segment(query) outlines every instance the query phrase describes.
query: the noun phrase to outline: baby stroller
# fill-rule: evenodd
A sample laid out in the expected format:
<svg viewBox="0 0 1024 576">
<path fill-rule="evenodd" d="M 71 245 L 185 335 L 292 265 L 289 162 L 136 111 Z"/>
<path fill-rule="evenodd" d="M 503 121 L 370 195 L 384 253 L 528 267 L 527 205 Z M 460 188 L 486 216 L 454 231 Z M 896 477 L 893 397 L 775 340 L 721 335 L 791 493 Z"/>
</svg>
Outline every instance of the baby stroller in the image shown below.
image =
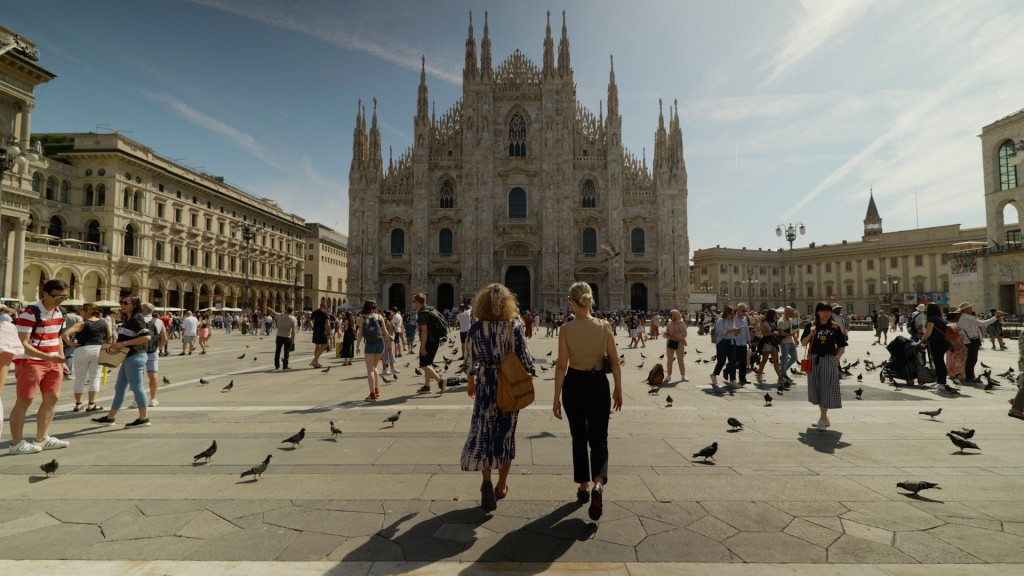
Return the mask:
<svg viewBox="0 0 1024 576">
<path fill-rule="evenodd" d="M 886 347 L 890 355 L 889 359 L 880 365 L 880 382 L 884 383 L 888 379 L 890 383 L 895 385 L 895 380 L 905 380 L 908 386 L 917 384 L 927 386 L 934 384 L 937 380 L 933 369 L 928 366 L 924 342 L 916 343 L 902 336 L 895 336 Z"/>
</svg>

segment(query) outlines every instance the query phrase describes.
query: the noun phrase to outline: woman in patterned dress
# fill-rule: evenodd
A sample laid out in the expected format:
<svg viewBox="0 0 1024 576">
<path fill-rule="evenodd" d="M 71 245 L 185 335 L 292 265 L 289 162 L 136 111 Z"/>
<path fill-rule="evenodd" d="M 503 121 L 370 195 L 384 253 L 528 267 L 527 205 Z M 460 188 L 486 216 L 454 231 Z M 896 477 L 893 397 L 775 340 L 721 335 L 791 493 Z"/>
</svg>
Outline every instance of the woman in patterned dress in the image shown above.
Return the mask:
<svg viewBox="0 0 1024 576">
<path fill-rule="evenodd" d="M 961 330 L 959 333 L 960 337 L 955 341 L 950 343 L 950 347 L 945 354 L 945 363 L 947 367 L 948 376 L 953 379 L 958 383 L 966 380 L 966 373 L 965 369 L 968 352 L 967 347 L 968 339 L 965 332 Z M 960 317 L 960 313 L 958 309 L 953 309 L 945 316 L 950 325 L 955 326 Z"/>
<path fill-rule="evenodd" d="M 832 318 L 832 308 L 828 303 L 820 302 L 815 306 L 815 319 L 805 327 L 801 340 L 802 345 L 811 344 L 809 352 L 812 368 L 808 376 L 808 401 L 820 407 L 820 418 L 816 425 L 819 430 L 823 430 L 831 426 L 826 412 L 831 408 L 842 408 L 839 384 L 840 374 L 839 363 L 847 345 L 847 340 L 841 328 Z"/>
<path fill-rule="evenodd" d="M 495 282 L 481 290 L 475 298 L 472 309 L 477 321 L 472 324 L 467 334 L 466 361 L 469 396 L 475 399 L 470 431 L 461 456 L 461 469 L 467 471 L 481 471 L 483 480 L 481 487 L 481 506 L 488 511 L 496 510 L 498 500 L 503 499 L 508 493 L 507 476 L 516 452 L 515 433 L 519 412 L 503 413 L 497 403 L 498 368 L 502 359 L 509 350 L 509 331 L 512 331 L 514 350 L 527 372 L 534 374 L 533 360 L 529 351 L 523 325 L 519 317 L 515 297 L 504 285 Z M 491 484 L 491 469 L 498 469 L 497 484 Z"/>
</svg>

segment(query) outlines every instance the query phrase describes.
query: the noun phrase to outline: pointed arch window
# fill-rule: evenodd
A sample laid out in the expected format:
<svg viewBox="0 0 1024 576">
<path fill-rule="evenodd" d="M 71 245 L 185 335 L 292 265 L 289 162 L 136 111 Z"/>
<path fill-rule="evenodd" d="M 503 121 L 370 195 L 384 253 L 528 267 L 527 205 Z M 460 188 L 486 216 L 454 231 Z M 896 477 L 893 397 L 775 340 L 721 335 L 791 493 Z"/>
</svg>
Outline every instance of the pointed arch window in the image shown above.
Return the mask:
<svg viewBox="0 0 1024 576">
<path fill-rule="evenodd" d="M 597 234 L 595 229 L 588 227 L 583 230 L 582 235 L 582 251 L 586 254 L 595 254 L 597 251 Z"/>
<path fill-rule="evenodd" d="M 527 216 L 527 200 L 525 191 L 521 188 L 517 187 L 510 191 L 508 199 L 508 217 L 511 219 L 525 219 Z"/>
<path fill-rule="evenodd" d="M 525 120 L 519 112 L 512 115 L 509 124 L 509 157 L 526 157 L 526 145 L 527 125 Z"/>
<path fill-rule="evenodd" d="M 631 230 L 631 252 L 636 253 L 645 253 L 645 233 L 643 229 L 638 227 Z"/>
<path fill-rule="evenodd" d="M 442 255 L 451 255 L 453 252 L 453 233 L 451 229 L 445 228 L 439 231 L 439 253 Z"/>
<path fill-rule="evenodd" d="M 583 184 L 581 188 L 581 208 L 596 208 L 596 187 L 593 181 L 588 178 Z"/>
<path fill-rule="evenodd" d="M 123 254 L 126 256 L 133 256 L 136 254 L 135 245 L 135 230 L 132 224 L 128 224 L 125 229 L 124 234 L 124 241 Z"/>
<path fill-rule="evenodd" d="M 443 209 L 454 209 L 454 186 L 450 180 L 446 179 L 441 184 L 439 192 L 439 207 Z"/>
<path fill-rule="evenodd" d="M 404 230 L 400 228 L 397 228 L 391 231 L 391 252 L 393 255 L 404 254 L 405 250 L 405 235 Z"/>
<path fill-rule="evenodd" d="M 1015 155 L 1015 148 L 1014 144 L 1011 140 L 1007 140 L 1000 146 L 998 154 L 1000 179 L 1000 190 L 1007 190 L 1018 186 L 1018 179 L 1017 168 L 1012 161 Z"/>
</svg>

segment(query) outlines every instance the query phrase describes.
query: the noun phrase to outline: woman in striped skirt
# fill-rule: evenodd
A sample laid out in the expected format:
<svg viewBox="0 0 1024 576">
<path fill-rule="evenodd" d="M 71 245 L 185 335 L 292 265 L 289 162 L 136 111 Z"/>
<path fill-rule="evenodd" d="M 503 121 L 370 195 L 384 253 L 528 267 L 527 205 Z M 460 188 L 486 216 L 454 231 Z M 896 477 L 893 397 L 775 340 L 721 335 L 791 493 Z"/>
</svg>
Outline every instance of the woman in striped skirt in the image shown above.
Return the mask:
<svg viewBox="0 0 1024 576">
<path fill-rule="evenodd" d="M 806 327 L 801 338 L 801 344 L 810 345 L 809 355 L 813 367 L 808 377 L 808 401 L 820 408 L 820 417 L 815 426 L 820 430 L 828 428 L 830 424 L 827 415 L 829 408 L 842 408 L 839 385 L 840 373 L 839 363 L 847 345 L 847 340 L 840 326 L 833 320 L 831 307 L 826 302 L 819 302 L 815 308 L 815 320 Z"/>
</svg>

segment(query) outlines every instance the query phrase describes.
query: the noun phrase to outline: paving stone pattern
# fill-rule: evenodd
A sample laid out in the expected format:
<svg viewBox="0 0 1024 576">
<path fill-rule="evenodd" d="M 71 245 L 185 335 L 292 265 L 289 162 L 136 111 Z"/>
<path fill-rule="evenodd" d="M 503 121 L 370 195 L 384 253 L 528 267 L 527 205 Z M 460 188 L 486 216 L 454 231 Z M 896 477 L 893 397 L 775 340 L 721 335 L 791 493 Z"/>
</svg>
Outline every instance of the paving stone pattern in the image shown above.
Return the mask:
<svg viewBox="0 0 1024 576">
<path fill-rule="evenodd" d="M 968 386 L 958 398 L 924 388 L 892 389 L 871 372 L 843 381 L 844 409 L 831 413 L 832 427 L 824 433 L 811 427 L 818 411 L 807 403 L 803 380 L 767 408 L 760 397 L 774 386 L 752 384 L 728 394 L 710 387 L 709 341 L 691 335 L 686 383 L 675 380 L 654 396 L 640 382 L 665 345 L 650 341 L 646 349 L 624 349 L 626 409 L 611 416 L 611 468 L 602 520 L 593 523 L 575 499 L 567 424 L 550 415 L 555 340 L 535 336 L 530 345 L 538 360 L 537 403 L 521 415 L 509 495 L 492 515 L 479 508 L 480 474 L 459 471 L 458 461 L 473 403 L 463 388 L 420 396 L 408 355 L 398 358 L 399 380 L 383 387 L 381 401 L 367 404 L 364 365 L 342 366 L 332 357 L 328 375 L 306 367 L 310 347 L 306 333 L 290 372 L 271 372 L 273 339 L 216 334 L 210 355 L 162 358 L 160 367 L 173 384 L 162 387 L 150 429 L 95 428 L 84 413 L 71 414 L 66 391 L 51 431 L 73 444 L 66 450 L 26 456 L 6 456 L 8 433 L 0 447 L 0 560 L 165 560 L 389 562 L 614 562 L 909 564 L 1024 563 L 1024 450 L 1024 422 L 1006 417 L 1009 382 L 991 394 Z M 961 426 L 975 428 L 980 451 L 960 455 L 943 434 Z M 871 345 L 867 333 L 854 333 L 847 359 L 884 360 L 885 348 Z M 925 478 L 943 486 L 914 498 L 895 488 L 896 481 Z M 1001 371 L 1016 361 L 1014 353 L 983 350 L 980 359 Z M 269 454 L 274 457 L 263 480 L 240 479 L 238 475 Z M 690 456 L 713 441 L 720 442 L 716 460 L 705 463 Z M 221 448 L 211 463 L 191 462 L 214 438 Z M 56 477 L 45 479 L 37 467 L 54 456 L 62 463 Z M 301 427 L 308 429 L 301 448 L 280 442 Z M 743 431 L 731 432 L 724 421 L 731 415 L 744 422 Z M 942 406 L 945 411 L 934 421 L 917 412 Z M 345 431 L 337 440 L 327 432 L 330 419 Z M 403 415 L 394 428 L 381 421 L 400 409 Z M 6 406 L 13 405 L 13 384 L 2 392 Z M 264 362 L 234 360 L 242 350 Z M 853 400 L 852 388 L 864 387 L 864 401 Z M 105 385 L 101 404 L 109 405 L 112 387 Z M 135 410 L 124 409 L 117 420 L 131 421 Z M 219 391 L 230 378 L 237 383 L 230 393 Z"/>
</svg>

